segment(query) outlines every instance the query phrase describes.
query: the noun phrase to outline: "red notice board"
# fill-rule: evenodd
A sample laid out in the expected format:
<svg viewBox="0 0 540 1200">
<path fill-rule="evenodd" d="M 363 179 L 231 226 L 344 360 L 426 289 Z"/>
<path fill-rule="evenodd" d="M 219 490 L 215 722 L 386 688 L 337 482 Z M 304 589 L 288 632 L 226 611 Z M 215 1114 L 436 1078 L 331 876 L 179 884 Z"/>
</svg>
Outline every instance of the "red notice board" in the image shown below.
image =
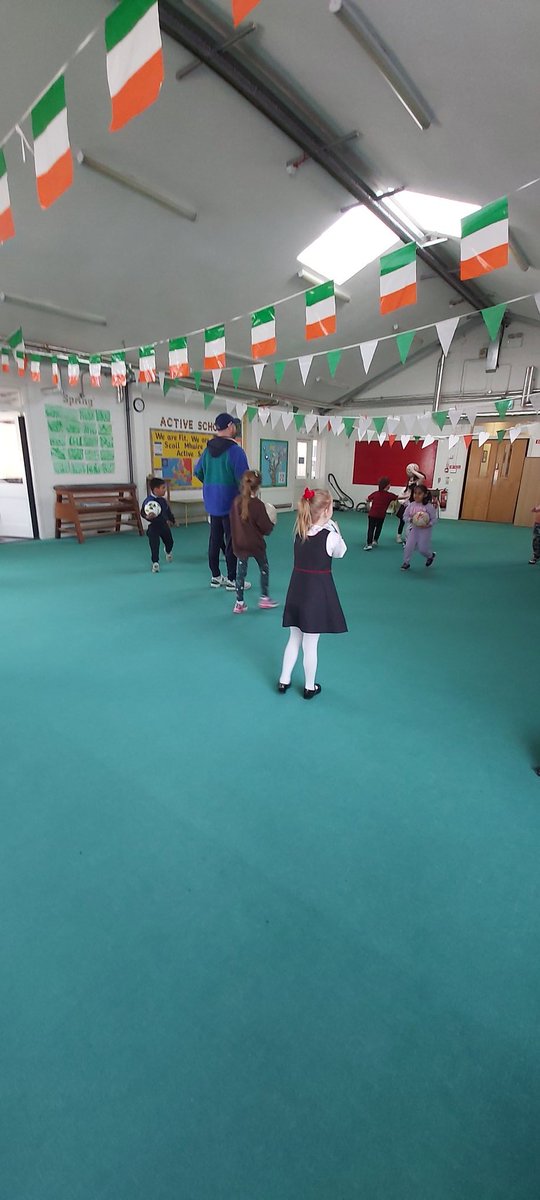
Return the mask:
<svg viewBox="0 0 540 1200">
<path fill-rule="evenodd" d="M 364 484 L 376 486 L 380 478 L 385 476 L 390 478 L 391 485 L 402 487 L 406 480 L 406 468 L 409 463 L 415 462 L 426 477 L 427 485 L 432 487 L 438 441 L 423 450 L 419 443 L 411 442 L 404 449 L 398 440 L 391 447 L 386 440 L 381 447 L 378 441 L 366 442 L 356 441 L 352 483 L 357 484 Z"/>
</svg>

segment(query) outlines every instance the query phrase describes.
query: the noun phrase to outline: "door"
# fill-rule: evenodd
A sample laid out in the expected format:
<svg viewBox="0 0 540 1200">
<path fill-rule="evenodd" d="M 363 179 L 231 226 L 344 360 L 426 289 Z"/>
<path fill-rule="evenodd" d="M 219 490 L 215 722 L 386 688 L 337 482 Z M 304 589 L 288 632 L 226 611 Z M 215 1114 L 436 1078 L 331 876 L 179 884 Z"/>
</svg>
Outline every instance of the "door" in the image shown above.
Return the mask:
<svg viewBox="0 0 540 1200">
<path fill-rule="evenodd" d="M 0 538 L 33 538 L 33 529 L 27 484 L 26 472 L 18 416 L 14 414 L 0 414 Z"/>
<path fill-rule="evenodd" d="M 461 515 L 462 519 L 508 523 L 513 522 L 527 447 L 527 439 L 517 439 L 512 446 L 509 440 L 500 442 L 489 440 L 480 447 L 476 441 L 471 444 Z"/>
</svg>

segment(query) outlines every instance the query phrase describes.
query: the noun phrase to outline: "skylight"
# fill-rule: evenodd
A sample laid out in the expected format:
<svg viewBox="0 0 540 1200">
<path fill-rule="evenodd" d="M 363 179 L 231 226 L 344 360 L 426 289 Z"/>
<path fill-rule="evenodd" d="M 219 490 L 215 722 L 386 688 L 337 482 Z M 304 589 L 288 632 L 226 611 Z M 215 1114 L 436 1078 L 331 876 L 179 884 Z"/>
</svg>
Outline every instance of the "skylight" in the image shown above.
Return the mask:
<svg viewBox="0 0 540 1200">
<path fill-rule="evenodd" d="M 332 279 L 337 285 L 341 285 L 397 243 L 398 239 L 378 218 L 363 205 L 350 209 L 337 219 L 325 232 L 298 255 L 298 261 L 326 279 Z"/>
<path fill-rule="evenodd" d="M 409 217 L 425 233 L 431 232 L 458 238 L 461 236 L 461 219 L 479 210 L 480 206 L 474 204 L 416 192 L 405 190 L 396 194 L 391 203 L 387 202 L 395 211 Z"/>
</svg>

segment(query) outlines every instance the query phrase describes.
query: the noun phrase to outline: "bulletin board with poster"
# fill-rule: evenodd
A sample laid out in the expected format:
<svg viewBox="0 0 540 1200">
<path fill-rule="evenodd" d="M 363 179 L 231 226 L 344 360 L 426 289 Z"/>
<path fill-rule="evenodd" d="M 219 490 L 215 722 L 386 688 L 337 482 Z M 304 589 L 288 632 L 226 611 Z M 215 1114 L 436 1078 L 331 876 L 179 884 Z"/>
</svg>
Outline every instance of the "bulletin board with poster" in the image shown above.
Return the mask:
<svg viewBox="0 0 540 1200">
<path fill-rule="evenodd" d="M 356 442 L 353 469 L 353 484 L 375 486 L 381 477 L 388 477 L 392 487 L 404 486 L 406 478 L 406 466 L 412 462 L 418 464 L 420 470 L 426 477 L 427 486 L 432 487 L 438 442 L 436 441 L 428 447 L 422 448 L 421 444 L 412 440 L 404 449 L 398 440 L 391 446 L 386 440 L 382 446 L 377 442 Z"/>
<path fill-rule="evenodd" d="M 202 485 L 193 473 L 193 469 L 213 434 L 199 432 L 178 430 L 151 429 L 150 433 L 152 473 L 161 477 L 169 486 L 169 490 L 200 489 Z"/>
</svg>

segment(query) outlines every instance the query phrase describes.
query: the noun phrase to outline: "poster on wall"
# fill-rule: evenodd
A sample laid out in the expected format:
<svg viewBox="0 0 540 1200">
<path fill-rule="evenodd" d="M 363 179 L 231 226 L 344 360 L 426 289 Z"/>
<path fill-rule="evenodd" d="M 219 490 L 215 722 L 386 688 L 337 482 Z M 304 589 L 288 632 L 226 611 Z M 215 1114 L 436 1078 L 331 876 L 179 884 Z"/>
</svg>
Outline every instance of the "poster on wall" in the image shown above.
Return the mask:
<svg viewBox="0 0 540 1200">
<path fill-rule="evenodd" d="M 202 488 L 201 483 L 193 476 L 193 468 L 204 450 L 212 434 L 199 432 L 176 430 L 151 429 L 150 433 L 152 473 L 166 480 L 170 485 L 171 490 L 181 489 Z"/>
<path fill-rule="evenodd" d="M 260 439 L 260 472 L 262 479 L 262 487 L 286 487 L 288 480 L 288 440 Z"/>
<path fill-rule="evenodd" d="M 55 474 L 95 475 L 112 474 L 115 470 L 115 457 L 113 433 L 110 410 L 86 408 L 78 410 L 61 406 L 48 405 L 45 409 L 48 431 L 51 458 Z"/>
</svg>

